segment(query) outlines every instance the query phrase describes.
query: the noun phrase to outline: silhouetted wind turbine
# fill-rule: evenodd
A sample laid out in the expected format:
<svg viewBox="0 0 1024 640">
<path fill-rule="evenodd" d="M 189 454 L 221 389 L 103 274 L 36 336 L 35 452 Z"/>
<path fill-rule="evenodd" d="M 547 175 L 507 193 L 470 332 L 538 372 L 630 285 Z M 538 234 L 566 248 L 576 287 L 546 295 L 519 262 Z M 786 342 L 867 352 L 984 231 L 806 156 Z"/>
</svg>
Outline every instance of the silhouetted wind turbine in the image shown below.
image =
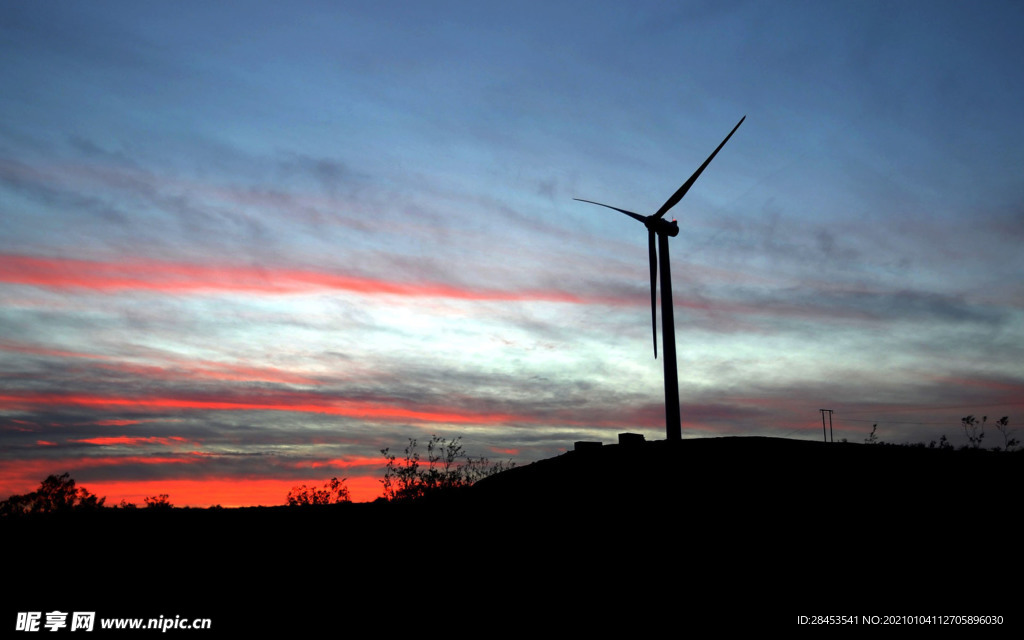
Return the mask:
<svg viewBox="0 0 1024 640">
<path fill-rule="evenodd" d="M 683 198 L 704 170 L 744 121 L 745 115 L 722 142 L 687 181 L 653 215 L 647 216 L 597 202 L 580 199 L 575 200 L 605 207 L 618 211 L 643 223 L 648 229 L 652 316 L 652 325 L 655 357 L 657 357 L 657 331 L 656 286 L 660 253 L 663 344 L 663 358 L 666 411 L 666 437 L 670 440 L 681 440 L 681 425 L 675 345 L 674 324 L 668 238 L 676 236 L 680 231 L 675 219 L 668 223 L 662 217 Z M 655 240 L 656 233 L 658 237 L 658 248 L 656 253 Z"/>
</svg>

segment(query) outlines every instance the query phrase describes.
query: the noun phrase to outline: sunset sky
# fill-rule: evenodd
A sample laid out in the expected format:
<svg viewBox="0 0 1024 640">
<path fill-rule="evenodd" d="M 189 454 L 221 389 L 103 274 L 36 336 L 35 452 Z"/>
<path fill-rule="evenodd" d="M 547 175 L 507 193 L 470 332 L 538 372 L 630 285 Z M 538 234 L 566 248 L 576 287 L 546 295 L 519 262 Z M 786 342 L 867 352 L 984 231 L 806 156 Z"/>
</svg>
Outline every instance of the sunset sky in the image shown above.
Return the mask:
<svg viewBox="0 0 1024 640">
<path fill-rule="evenodd" d="M 0 498 L 32 490 L 49 474 L 66 472 L 110 504 L 166 492 L 175 506 L 282 504 L 291 486 L 345 476 L 357 501 L 379 497 L 383 447 L 401 450 L 409 438 L 461 437 L 470 453 L 521 464 L 559 454 L 578 440 L 612 441 L 624 430 L 664 438 L 662 363 L 652 357 L 646 231 L 634 219 L 572 199 L 594 200 L 646 214 L 656 211 L 744 115 L 748 118 L 671 216 L 682 228 L 671 247 L 684 438 L 735 434 L 821 439 L 821 408 L 833 408 L 836 437 L 862 442 L 876 422 L 882 441 L 966 443 L 959 419 L 968 414 L 1024 420 L 1024 5 L 1018 2 L 711 2 L 0 2 Z M 990 428 L 985 445 L 1003 444 Z"/>
</svg>

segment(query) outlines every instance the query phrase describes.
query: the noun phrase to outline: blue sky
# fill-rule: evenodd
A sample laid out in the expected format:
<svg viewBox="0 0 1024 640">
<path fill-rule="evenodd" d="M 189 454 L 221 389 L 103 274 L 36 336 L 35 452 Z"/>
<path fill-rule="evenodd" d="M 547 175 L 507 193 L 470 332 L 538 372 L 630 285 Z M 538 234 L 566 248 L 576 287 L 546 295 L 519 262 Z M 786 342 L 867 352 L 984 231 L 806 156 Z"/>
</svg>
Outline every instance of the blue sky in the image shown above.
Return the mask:
<svg viewBox="0 0 1024 640">
<path fill-rule="evenodd" d="M 0 430 L 4 463 L 0 494 L 28 491 L 48 474 L 69 471 L 86 488 L 115 500 L 169 492 L 175 504 L 281 504 L 290 485 L 345 475 L 358 499 L 379 495 L 380 448 L 435 434 L 462 437 L 472 453 L 524 462 L 554 455 L 582 439 L 612 441 L 621 430 L 664 437 L 661 363 L 651 357 L 645 231 L 626 216 L 571 200 L 574 196 L 653 214 L 745 114 L 748 118 L 671 216 L 680 220 L 672 260 L 684 437 L 722 434 L 820 438 L 820 408 L 832 408 L 838 436 L 861 442 L 875 422 L 886 441 L 962 440 L 960 416 L 1016 417 L 1023 398 L 1024 130 L 1017 122 L 1024 99 L 1024 8 L 1013 2 L 408 3 L 5 3 L 0 18 Z"/>
</svg>

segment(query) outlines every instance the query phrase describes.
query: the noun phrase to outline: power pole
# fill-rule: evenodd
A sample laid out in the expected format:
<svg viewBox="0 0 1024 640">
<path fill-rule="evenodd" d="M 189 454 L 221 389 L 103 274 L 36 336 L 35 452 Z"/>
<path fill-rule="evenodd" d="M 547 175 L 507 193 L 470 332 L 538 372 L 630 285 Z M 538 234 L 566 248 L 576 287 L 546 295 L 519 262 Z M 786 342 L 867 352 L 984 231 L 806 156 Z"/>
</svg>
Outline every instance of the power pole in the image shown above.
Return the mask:
<svg viewBox="0 0 1024 640">
<path fill-rule="evenodd" d="M 834 444 L 834 436 L 832 432 L 832 416 L 833 410 L 829 409 L 820 409 L 821 415 L 822 415 L 823 433 L 824 441 L 828 443 L 830 436 L 832 441 Z M 828 431 L 826 434 L 825 427 L 825 415 L 826 411 L 829 415 L 828 426 Z"/>
</svg>

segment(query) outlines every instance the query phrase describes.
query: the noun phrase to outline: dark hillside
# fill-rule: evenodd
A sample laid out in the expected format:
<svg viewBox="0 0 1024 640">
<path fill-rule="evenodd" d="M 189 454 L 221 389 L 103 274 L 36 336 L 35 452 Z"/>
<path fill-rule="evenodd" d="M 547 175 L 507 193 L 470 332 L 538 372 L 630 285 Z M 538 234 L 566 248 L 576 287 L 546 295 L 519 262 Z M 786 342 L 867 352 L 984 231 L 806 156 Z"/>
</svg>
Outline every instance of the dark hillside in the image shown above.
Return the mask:
<svg viewBox="0 0 1024 640">
<path fill-rule="evenodd" d="M 552 531 L 562 531 L 561 554 L 586 553 L 592 561 L 612 565 L 631 557 L 629 572 L 640 584 L 659 583 L 664 570 L 678 574 L 678 593 L 690 592 L 697 607 L 719 603 L 698 585 L 765 611 L 917 611 L 921 610 L 1021 611 L 1019 562 L 1005 551 L 1015 543 L 1024 465 L 1024 454 L 800 441 L 769 438 L 714 438 L 611 446 L 571 452 L 490 478 L 473 487 L 478 511 L 515 513 L 523 523 L 548 522 Z"/>
<path fill-rule="evenodd" d="M 947 499 L 950 492 L 975 493 L 977 489 L 968 477 L 1008 480 L 1020 471 L 1021 455 L 983 451 L 957 451 L 919 447 L 818 442 L 756 437 L 721 438 L 647 442 L 636 445 L 609 445 L 566 453 L 558 457 L 515 468 L 477 484 L 479 491 L 506 499 L 576 498 L 586 501 L 631 500 L 641 498 L 674 499 L 682 488 L 687 494 L 701 493 L 769 496 L 777 491 L 784 495 L 833 495 L 838 491 L 868 494 L 884 483 L 887 494 L 897 490 L 901 495 L 918 492 L 917 497 Z M 949 476 L 955 472 L 960 481 Z"/>
<path fill-rule="evenodd" d="M 833 444 L 764 438 L 718 438 L 610 446 L 568 453 L 496 475 L 457 495 L 410 504 L 369 503 L 300 508 L 120 510 L 3 522 L 3 535 L 14 555 L 18 606 L 32 610 L 93 607 L 107 615 L 206 615 L 233 629 L 309 629 L 340 624 L 353 615 L 397 622 L 441 611 L 487 623 L 510 618 L 530 626 L 543 616 L 549 626 L 597 625 L 603 620 L 624 620 L 639 628 L 668 617 L 690 630 L 709 615 L 728 616 L 731 628 L 792 630 L 796 615 L 995 614 L 1012 617 L 1021 610 L 1015 518 L 1020 511 L 1021 455 L 873 445 Z"/>
</svg>

